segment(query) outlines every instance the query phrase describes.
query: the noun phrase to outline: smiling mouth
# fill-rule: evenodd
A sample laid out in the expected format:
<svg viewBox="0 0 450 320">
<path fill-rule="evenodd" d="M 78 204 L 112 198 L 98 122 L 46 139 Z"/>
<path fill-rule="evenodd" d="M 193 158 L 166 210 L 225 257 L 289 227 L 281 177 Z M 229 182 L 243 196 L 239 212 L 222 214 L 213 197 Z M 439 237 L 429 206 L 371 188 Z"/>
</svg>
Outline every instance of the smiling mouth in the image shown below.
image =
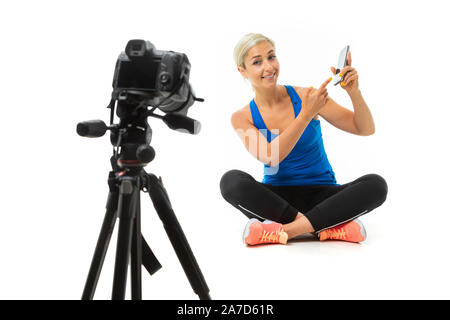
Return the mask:
<svg viewBox="0 0 450 320">
<path fill-rule="evenodd" d="M 271 75 L 262 77 L 264 79 L 270 79 L 274 78 L 274 77 L 276 73 L 276 72 L 272 74 Z"/>
</svg>

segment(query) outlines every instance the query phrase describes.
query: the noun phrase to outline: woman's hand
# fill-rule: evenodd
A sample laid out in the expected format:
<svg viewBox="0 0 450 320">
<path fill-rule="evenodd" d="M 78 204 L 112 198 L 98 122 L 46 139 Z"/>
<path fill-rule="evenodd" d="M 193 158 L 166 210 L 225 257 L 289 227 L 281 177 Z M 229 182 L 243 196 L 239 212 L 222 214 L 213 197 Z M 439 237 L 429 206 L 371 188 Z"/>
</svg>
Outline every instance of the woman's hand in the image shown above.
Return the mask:
<svg viewBox="0 0 450 320">
<path fill-rule="evenodd" d="M 308 117 L 314 118 L 324 106 L 328 101 L 328 93 L 326 87 L 328 83 L 333 79 L 329 77 L 317 90 L 312 87 L 306 89 L 302 101 L 302 107 L 301 112 Z"/>
<path fill-rule="evenodd" d="M 340 74 L 344 75 L 343 76 L 343 80 L 340 84 L 342 88 L 346 90 L 349 94 L 359 89 L 358 76 L 357 72 L 355 68 L 351 67 L 352 62 L 350 50 L 347 55 L 347 60 L 348 64 L 347 65 L 344 69 L 340 70 Z M 336 75 L 336 69 L 333 67 L 331 67 L 331 72 L 332 70 L 333 75 Z"/>
</svg>

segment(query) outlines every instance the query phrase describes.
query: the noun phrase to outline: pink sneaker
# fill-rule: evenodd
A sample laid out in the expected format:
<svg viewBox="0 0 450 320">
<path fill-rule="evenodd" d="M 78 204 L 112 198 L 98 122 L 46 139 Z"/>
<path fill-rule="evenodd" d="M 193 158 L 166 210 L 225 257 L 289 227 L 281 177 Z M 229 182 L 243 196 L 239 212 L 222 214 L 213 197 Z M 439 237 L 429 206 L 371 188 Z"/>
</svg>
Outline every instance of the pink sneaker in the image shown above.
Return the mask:
<svg viewBox="0 0 450 320">
<path fill-rule="evenodd" d="M 262 223 L 256 219 L 250 219 L 245 228 L 243 238 L 245 243 L 249 245 L 267 244 L 271 243 L 272 244 L 286 244 L 288 237 L 287 233 L 282 230 L 282 224 L 267 220 Z"/>
<path fill-rule="evenodd" d="M 324 230 L 319 233 L 319 236 L 321 241 L 329 239 L 334 240 L 340 240 L 352 242 L 363 242 L 366 238 L 366 232 L 364 227 L 361 222 L 357 219 L 354 220 L 325 230 Z"/>
</svg>

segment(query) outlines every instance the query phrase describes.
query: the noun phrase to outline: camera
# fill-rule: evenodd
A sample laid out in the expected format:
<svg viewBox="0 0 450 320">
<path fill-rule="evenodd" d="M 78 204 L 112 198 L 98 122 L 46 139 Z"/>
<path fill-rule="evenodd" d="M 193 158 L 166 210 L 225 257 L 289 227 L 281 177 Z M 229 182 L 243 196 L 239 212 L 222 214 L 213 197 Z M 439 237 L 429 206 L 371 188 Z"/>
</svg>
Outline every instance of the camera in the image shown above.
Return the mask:
<svg viewBox="0 0 450 320">
<path fill-rule="evenodd" d="M 151 42 L 142 40 L 130 40 L 127 44 L 124 52 L 120 54 L 117 60 L 114 75 L 113 83 L 114 93 L 118 95 L 125 92 L 131 94 L 136 93 L 145 99 L 150 104 L 156 106 L 161 110 L 165 112 L 177 112 L 186 114 L 189 107 L 194 103 L 191 94 L 192 89 L 189 84 L 190 67 L 190 62 L 185 54 L 172 51 L 167 51 L 157 50 Z"/>
</svg>

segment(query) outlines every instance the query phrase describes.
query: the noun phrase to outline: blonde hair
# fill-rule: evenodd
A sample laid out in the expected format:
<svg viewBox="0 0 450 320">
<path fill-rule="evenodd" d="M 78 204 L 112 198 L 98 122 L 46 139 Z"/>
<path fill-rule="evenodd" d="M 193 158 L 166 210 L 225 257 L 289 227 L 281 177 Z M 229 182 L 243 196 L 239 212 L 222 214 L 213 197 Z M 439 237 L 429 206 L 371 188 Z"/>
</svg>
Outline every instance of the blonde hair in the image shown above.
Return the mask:
<svg viewBox="0 0 450 320">
<path fill-rule="evenodd" d="M 261 42 L 265 41 L 269 42 L 275 49 L 275 44 L 273 40 L 261 34 L 253 33 L 249 33 L 242 37 L 236 45 L 234 49 L 234 59 L 237 67 L 245 68 L 244 60 L 248 52 L 252 47 Z"/>
</svg>

